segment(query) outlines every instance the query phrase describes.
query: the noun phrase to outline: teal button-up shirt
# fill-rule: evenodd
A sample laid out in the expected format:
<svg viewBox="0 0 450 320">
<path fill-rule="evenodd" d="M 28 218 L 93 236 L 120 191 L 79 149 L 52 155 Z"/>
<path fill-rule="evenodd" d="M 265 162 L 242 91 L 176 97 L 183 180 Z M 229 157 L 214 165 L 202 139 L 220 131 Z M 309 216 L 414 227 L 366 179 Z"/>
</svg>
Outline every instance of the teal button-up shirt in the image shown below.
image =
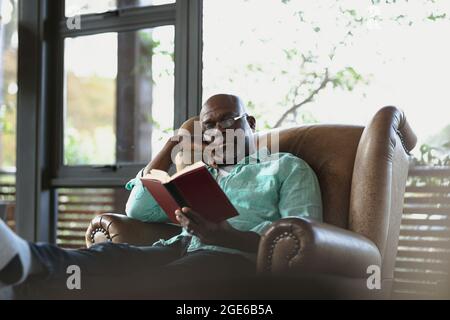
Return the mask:
<svg viewBox="0 0 450 320">
<path fill-rule="evenodd" d="M 238 162 L 226 176 L 218 180 L 220 186 L 240 214 L 227 220 L 232 227 L 241 231 L 252 231 L 262 235 L 271 223 L 285 217 L 302 217 L 322 221 L 322 207 L 320 187 L 315 173 L 305 161 L 289 153 L 280 153 L 270 154 L 267 148 L 263 148 Z M 147 222 L 169 222 L 168 217 L 140 181 L 141 173 L 138 173 L 137 177 L 127 183 L 126 188 L 131 191 L 126 207 L 126 213 L 129 217 Z M 253 255 L 234 249 L 203 244 L 198 237 L 193 236 L 187 252 L 203 249 L 220 251 L 240 254 L 253 259 Z M 180 234 L 170 239 L 161 239 L 157 243 L 164 245 L 168 245 L 189 234 L 184 229 Z M 218 170 L 212 167 L 207 168 L 217 181 L 218 175 Z"/>
</svg>

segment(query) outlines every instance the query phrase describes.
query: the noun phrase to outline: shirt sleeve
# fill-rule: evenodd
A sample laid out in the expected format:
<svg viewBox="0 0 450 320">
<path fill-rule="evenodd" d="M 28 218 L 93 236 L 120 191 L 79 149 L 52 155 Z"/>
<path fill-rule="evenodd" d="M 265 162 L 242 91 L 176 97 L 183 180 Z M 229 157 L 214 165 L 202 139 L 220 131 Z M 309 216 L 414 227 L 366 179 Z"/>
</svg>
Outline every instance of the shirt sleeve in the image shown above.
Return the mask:
<svg viewBox="0 0 450 320">
<path fill-rule="evenodd" d="M 279 170 L 282 170 L 282 179 L 279 195 L 279 203 L 278 207 L 281 218 L 290 217 L 301 217 L 315 220 L 322 221 L 322 204 L 320 188 L 317 177 L 312 169 L 308 164 L 301 159 L 290 155 L 287 160 L 280 164 Z M 261 235 L 265 233 L 270 226 L 275 221 L 264 221 L 259 224 L 250 230 Z"/>
<path fill-rule="evenodd" d="M 137 219 L 146 222 L 169 222 L 170 220 L 162 209 L 157 203 L 153 197 L 143 185 L 140 179 L 144 173 L 142 169 L 136 176 L 136 177 L 128 182 L 125 187 L 127 190 L 131 191 L 128 199 L 126 205 L 125 211 L 128 216 L 134 219 Z"/>
<path fill-rule="evenodd" d="M 303 160 L 293 156 L 291 156 L 291 165 L 287 166 L 289 169 L 283 182 L 280 189 L 279 211 L 282 218 L 287 217 L 301 217 L 315 220 L 322 221 L 322 207 L 321 192 L 317 176 L 310 166 Z"/>
<path fill-rule="evenodd" d="M 250 231 L 255 232 L 260 235 L 263 235 L 265 232 L 273 222 L 271 221 L 263 221 L 256 226 L 251 229 L 250 230 Z"/>
</svg>

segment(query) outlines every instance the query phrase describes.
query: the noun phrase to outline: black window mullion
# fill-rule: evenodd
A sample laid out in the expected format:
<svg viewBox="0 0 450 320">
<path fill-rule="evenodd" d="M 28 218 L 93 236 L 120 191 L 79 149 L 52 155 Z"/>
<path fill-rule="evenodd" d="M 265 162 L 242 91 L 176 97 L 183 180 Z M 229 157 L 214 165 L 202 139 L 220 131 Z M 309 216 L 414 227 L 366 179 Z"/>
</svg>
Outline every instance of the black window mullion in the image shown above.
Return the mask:
<svg viewBox="0 0 450 320">
<path fill-rule="evenodd" d="M 62 166 L 59 171 L 57 176 L 51 180 L 52 186 L 63 187 L 70 187 L 74 186 L 78 187 L 82 185 L 87 187 L 92 186 L 109 186 L 113 187 L 122 186 L 137 174 L 146 164 L 126 164 L 128 165 L 98 166 Z"/>
<path fill-rule="evenodd" d="M 86 14 L 80 16 L 80 29 L 69 29 L 67 25 L 67 21 L 70 17 L 61 19 L 59 26 L 59 34 L 63 37 L 75 37 L 85 35 L 89 35 L 107 32 L 118 32 L 135 30 L 175 24 L 175 4 L 169 4 L 167 5 L 119 9 L 99 14 Z"/>
<path fill-rule="evenodd" d="M 51 140 L 54 121 L 53 115 L 54 107 L 52 96 L 57 88 L 53 80 L 52 68 L 55 51 L 52 33 L 57 22 L 55 13 L 58 8 L 58 4 L 49 5 L 49 0 L 39 0 L 33 1 L 19 0 L 19 29 L 18 82 L 19 86 L 17 116 L 17 163 L 16 186 L 16 220 L 18 233 L 25 238 L 32 241 L 46 241 L 50 242 L 54 241 L 53 223 L 55 216 L 55 209 L 53 201 L 53 191 L 50 184 L 52 159 L 54 145 Z"/>
<path fill-rule="evenodd" d="M 179 127 L 186 119 L 199 114 L 201 108 L 202 90 L 202 9 L 203 0 L 185 0 L 176 2 L 177 8 L 176 16 L 175 39 L 175 104 L 174 123 L 175 127 Z"/>
</svg>

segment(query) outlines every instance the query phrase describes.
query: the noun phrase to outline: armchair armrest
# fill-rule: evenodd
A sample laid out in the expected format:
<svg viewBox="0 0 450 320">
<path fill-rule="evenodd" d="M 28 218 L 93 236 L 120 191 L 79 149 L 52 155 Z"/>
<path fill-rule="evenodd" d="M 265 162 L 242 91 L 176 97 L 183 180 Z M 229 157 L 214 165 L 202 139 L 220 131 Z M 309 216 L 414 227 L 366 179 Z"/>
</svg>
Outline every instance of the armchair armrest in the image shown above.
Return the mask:
<svg viewBox="0 0 450 320">
<path fill-rule="evenodd" d="M 105 213 L 94 218 L 91 222 L 86 232 L 86 246 L 89 247 L 96 243 L 106 242 L 108 241 L 116 243 L 127 243 L 135 245 L 150 245 L 162 238 L 167 239 L 181 232 L 180 227 L 172 224 L 158 223 L 148 223 L 133 219 L 125 215 L 121 214 Z"/>
<path fill-rule="evenodd" d="M 301 218 L 285 218 L 273 223 L 262 237 L 260 242 L 257 261 L 258 272 L 265 273 L 286 274 L 295 270 L 318 274 L 325 274 L 357 278 L 367 278 L 367 266 L 374 265 L 381 266 L 381 256 L 379 250 L 373 242 L 359 234 L 330 225 Z"/>
</svg>

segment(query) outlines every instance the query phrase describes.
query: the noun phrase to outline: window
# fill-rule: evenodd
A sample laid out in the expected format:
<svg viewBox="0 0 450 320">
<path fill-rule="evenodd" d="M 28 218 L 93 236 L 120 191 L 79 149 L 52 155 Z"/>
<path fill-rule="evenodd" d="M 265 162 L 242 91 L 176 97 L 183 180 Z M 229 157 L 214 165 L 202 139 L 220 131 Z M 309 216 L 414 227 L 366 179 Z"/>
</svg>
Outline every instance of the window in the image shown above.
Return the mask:
<svg viewBox="0 0 450 320">
<path fill-rule="evenodd" d="M 5 0 L 0 3 L 0 14 L 1 18 L 0 23 L 0 217 L 5 218 L 10 226 L 14 226 L 15 181 L 16 161 L 16 125 L 17 103 L 17 93 L 18 89 L 17 78 L 17 61 L 18 39 L 17 27 L 18 9 L 18 4 L 17 0 Z"/>
<path fill-rule="evenodd" d="M 17 1 L 12 1 L 8 0 L 1 3 L 0 40 L 0 166 L 3 170 L 10 171 L 15 171 L 15 141 L 16 119 L 16 113 L 17 93 L 18 89 L 17 82 L 17 40 Z"/>
<path fill-rule="evenodd" d="M 172 133 L 175 123 L 175 40 L 176 6 L 174 1 L 76 1 L 65 0 L 65 7 L 58 11 L 67 13 L 70 7 L 76 9 L 75 17 L 60 17 L 56 44 L 58 64 L 56 68 L 57 82 L 64 84 L 57 96 L 57 110 L 60 123 L 57 157 L 53 181 L 58 187 L 79 186 L 121 186 L 154 157 Z"/>
<path fill-rule="evenodd" d="M 173 132 L 175 118 L 175 42 L 176 8 L 175 1 L 160 0 L 154 1 L 145 0 L 89 1 L 66 0 L 60 8 L 54 8 L 52 12 L 57 14 L 58 28 L 50 37 L 56 63 L 53 72 L 47 74 L 58 84 L 57 89 L 46 94 L 55 102 L 55 116 L 48 121 L 55 121 L 55 143 L 51 147 L 53 170 L 49 183 L 53 201 L 53 209 L 49 216 L 50 226 L 56 222 L 53 230 L 48 230 L 57 244 L 64 247 L 82 247 L 84 243 L 84 232 L 90 220 L 96 215 L 106 212 L 123 213 L 128 194 L 123 185 L 154 156 Z M 73 24 L 71 18 L 79 19 Z"/>
<path fill-rule="evenodd" d="M 201 85 L 201 0 L 100 0 L 18 1 L 21 7 L 19 37 L 18 80 L 19 84 L 17 122 L 17 232 L 30 241 L 47 241 L 66 246 L 80 246 L 84 242 L 81 224 L 96 214 L 108 211 L 123 213 L 128 193 L 123 187 L 160 149 L 175 127 L 199 112 Z M 86 203 L 79 206 L 77 202 L 97 202 L 109 204 L 105 207 L 93 207 Z M 108 200 L 96 199 L 97 194 Z M 14 192 L 5 188 L 4 193 Z M 4 5 L 8 0 L 0 1 Z"/>
<path fill-rule="evenodd" d="M 419 144 L 430 144 L 444 153 L 450 152 L 450 113 L 446 104 L 450 99 L 450 92 L 446 88 L 446 76 L 450 71 L 450 48 L 441 31 L 450 28 L 450 6 L 447 2 L 421 1 L 412 3 L 407 1 L 374 1 L 370 2 L 336 1 L 319 1 L 308 3 L 298 0 L 279 1 L 235 0 L 227 1 L 209 0 L 204 2 L 203 99 L 217 92 L 231 92 L 240 95 L 247 101 L 250 111 L 256 115 L 259 129 L 310 123 L 345 123 L 365 125 L 379 108 L 385 105 L 394 105 L 404 109 L 419 138 Z M 420 157 L 420 147 L 414 150 L 416 156 Z"/>
<path fill-rule="evenodd" d="M 107 33 L 65 39 L 65 88 L 64 165 L 98 165 L 122 163 L 147 163 L 162 146 L 172 132 L 174 115 L 174 26 L 166 26 L 129 32 Z"/>
</svg>

